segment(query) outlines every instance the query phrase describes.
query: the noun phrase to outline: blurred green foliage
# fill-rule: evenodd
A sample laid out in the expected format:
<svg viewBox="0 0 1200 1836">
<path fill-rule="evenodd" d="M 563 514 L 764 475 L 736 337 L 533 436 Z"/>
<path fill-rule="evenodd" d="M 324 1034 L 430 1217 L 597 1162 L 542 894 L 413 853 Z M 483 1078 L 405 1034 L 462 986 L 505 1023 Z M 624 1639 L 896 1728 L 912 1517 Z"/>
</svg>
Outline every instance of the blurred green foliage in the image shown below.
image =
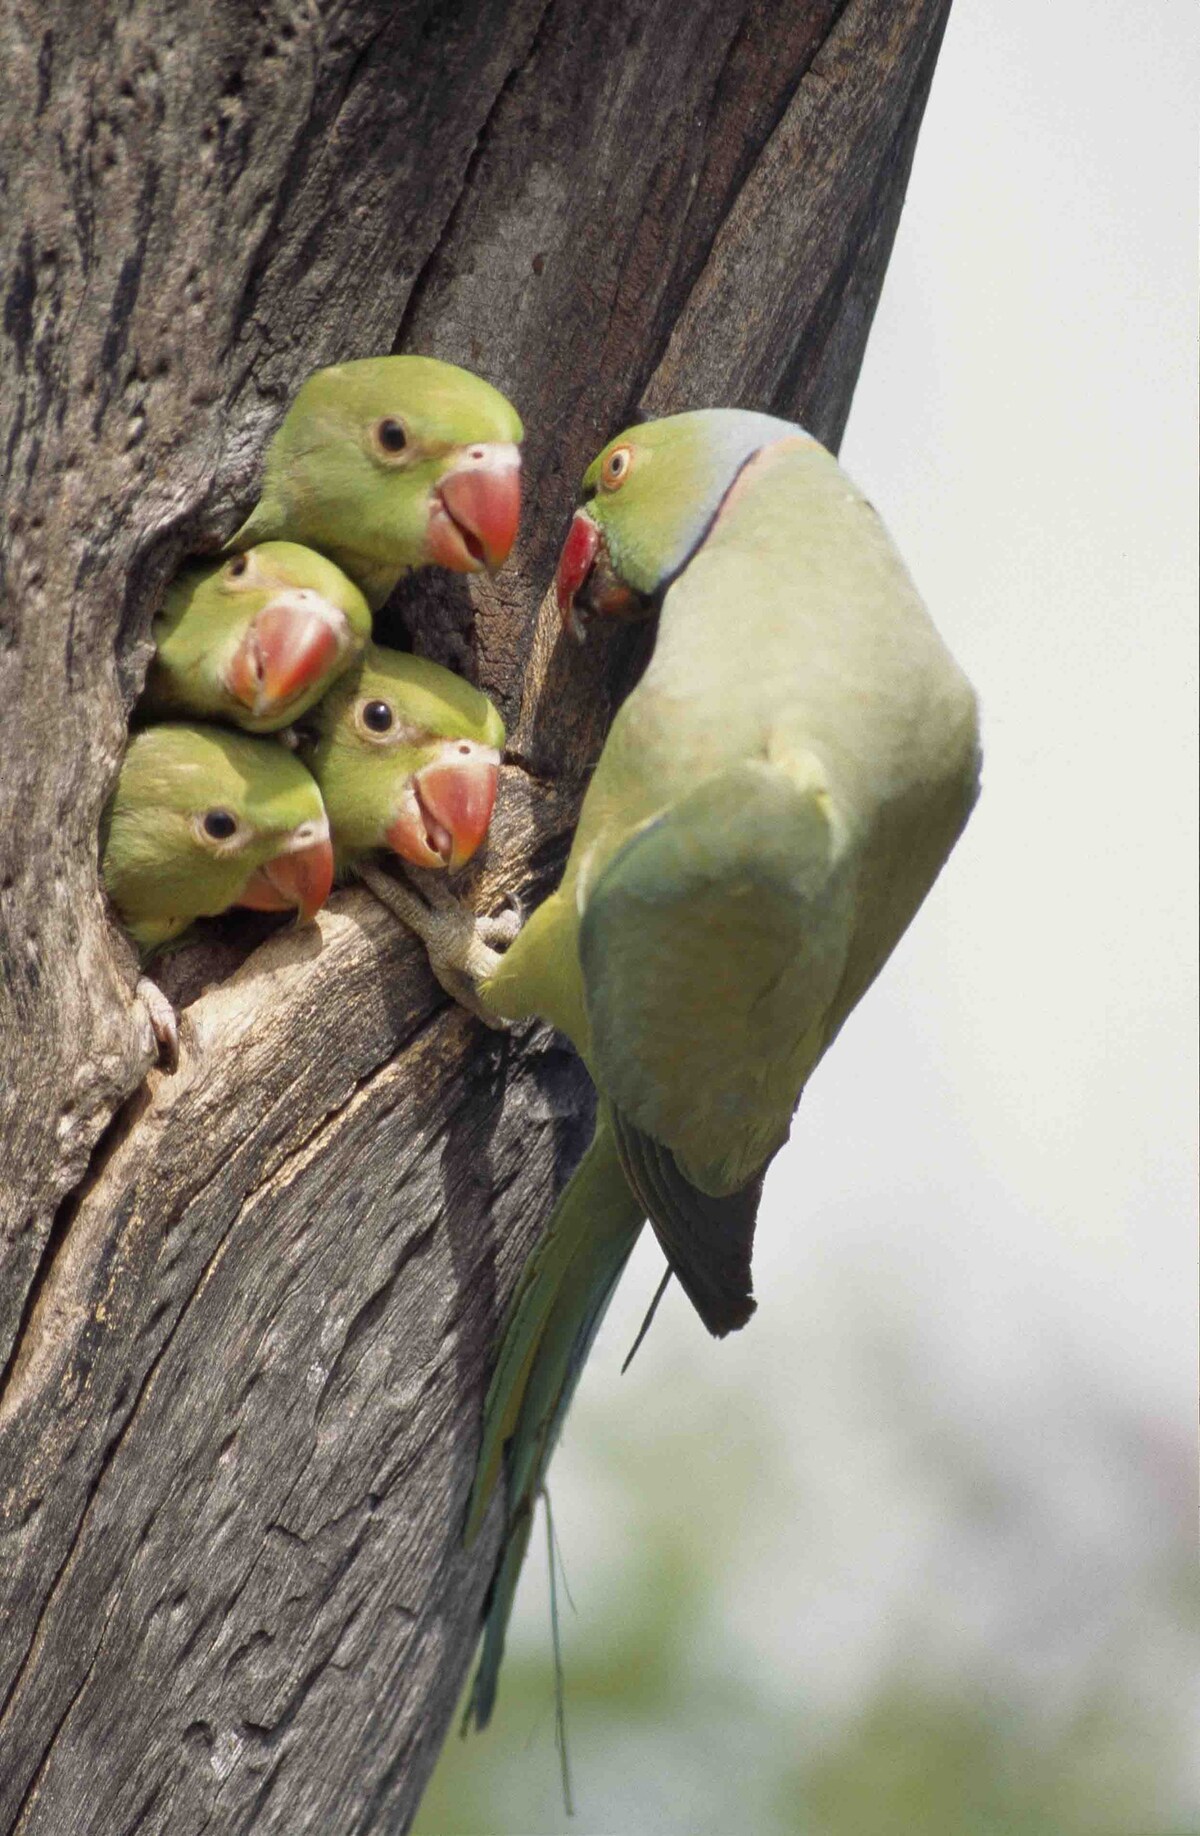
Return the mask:
<svg viewBox="0 0 1200 1836">
<path fill-rule="evenodd" d="M 1020 1686 L 983 1656 L 973 1675 L 938 1660 L 940 1616 L 956 1612 L 954 1599 L 922 1595 L 905 1626 L 890 1627 L 890 1655 L 848 1700 L 832 1705 L 815 1655 L 808 1688 L 804 1668 L 756 1664 L 728 1607 L 747 1490 L 770 1511 L 778 1509 L 783 1455 L 761 1417 L 724 1461 L 727 1487 L 708 1491 L 683 1446 L 666 1458 L 652 1431 L 618 1447 L 585 1407 L 582 1455 L 600 1508 L 619 1523 L 621 1558 L 574 1580 L 587 1610 L 563 1606 L 568 1724 L 577 1814 L 563 1812 L 554 1746 L 553 1672 L 546 1618 L 518 1623 L 493 1724 L 481 1737 L 449 1738 L 414 1827 L 418 1836 L 527 1836 L 569 1831 L 581 1836 L 732 1836 L 1134 1836 L 1193 1836 L 1200 1824 L 1178 1815 L 1188 1707 L 1165 1719 L 1157 1695 L 1140 1684 L 1146 1656 L 1115 1635 L 1080 1684 L 1046 1675 L 1043 1689 Z M 1147 1567 L 1131 1560 L 1128 1586 L 1142 1622 L 1176 1629 L 1186 1665 L 1197 1650 L 1197 1594 L 1189 1549 L 1183 1541 Z M 945 1499 L 958 1500 L 961 1539 L 977 1530 L 975 1488 L 962 1482 L 979 1452 L 941 1436 Z M 911 1451 L 923 1466 L 929 1459 L 929 1434 L 917 1432 Z M 806 1629 L 792 1602 L 780 1600 L 800 1642 Z M 529 1568 L 545 1565 L 544 1541 L 534 1536 Z M 1070 1577 L 1062 1590 L 1069 1621 Z"/>
</svg>

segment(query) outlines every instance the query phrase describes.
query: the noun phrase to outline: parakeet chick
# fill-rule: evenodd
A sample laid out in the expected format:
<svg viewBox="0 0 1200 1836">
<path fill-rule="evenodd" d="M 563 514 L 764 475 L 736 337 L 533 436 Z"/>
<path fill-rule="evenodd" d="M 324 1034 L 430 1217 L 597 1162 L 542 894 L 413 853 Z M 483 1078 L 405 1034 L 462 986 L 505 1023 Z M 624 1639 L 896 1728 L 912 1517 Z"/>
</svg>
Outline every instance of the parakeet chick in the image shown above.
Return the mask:
<svg viewBox="0 0 1200 1836">
<path fill-rule="evenodd" d="M 371 633 L 371 613 L 361 592 L 333 562 L 315 551 L 291 542 L 270 540 L 220 562 L 187 565 L 170 586 L 152 632 L 157 646 L 138 713 L 152 718 L 181 717 L 225 720 L 252 733 L 278 731 L 302 715 L 359 656 Z"/>
<path fill-rule="evenodd" d="M 596 1135 L 519 1281 L 485 1406 L 484 1434 L 467 1528 L 473 1536 L 498 1484 L 505 1494 L 505 1537 L 487 1608 L 483 1649 L 468 1713 L 482 1726 L 491 1713 L 508 1617 L 536 1498 L 587 1350 L 644 1219 L 650 1219 L 669 1265 L 706 1325 L 717 1336 L 741 1327 L 752 1313 L 751 1250 L 761 1184 L 808 1079 L 912 920 L 960 834 L 977 794 L 978 740 L 974 694 L 935 631 L 879 518 L 828 453 L 798 427 L 763 414 L 713 409 L 635 426 L 610 443 L 590 466 L 556 579 L 561 614 L 574 630 L 584 617 L 660 615 L 652 659 L 617 715 L 588 789 L 563 878 L 480 986 L 481 1000 L 510 1020 L 537 1014 L 568 1035 L 584 1058 L 600 1096 Z"/>
<path fill-rule="evenodd" d="M 327 812 L 339 873 L 375 850 L 390 849 L 411 866 L 455 871 L 469 860 L 485 838 L 494 804 L 505 729 L 495 708 L 479 690 L 448 670 L 423 658 L 370 644 L 360 663 L 337 684 L 311 716 L 312 739 L 303 745 L 303 756 L 320 788 Z"/>
<path fill-rule="evenodd" d="M 500 717 L 484 695 L 457 675 L 422 658 L 372 644 L 358 667 L 339 683 L 312 715 L 302 751 L 320 786 L 329 815 L 338 871 L 353 871 L 425 945 L 434 974 L 449 993 L 475 1013 L 481 1012 L 473 987 L 492 955 L 491 943 L 508 940 L 513 931 L 503 919 L 476 918 L 436 876 L 463 866 L 481 845 L 491 819 L 505 734 Z M 379 849 L 389 849 L 409 866 L 435 870 L 417 886 L 383 870 L 371 857 Z"/>
<path fill-rule="evenodd" d="M 473 373 L 432 358 L 404 355 L 354 360 L 316 372 L 301 386 L 267 453 L 261 500 L 230 546 L 239 549 L 274 537 L 303 543 L 331 557 L 360 585 L 373 607 L 381 606 L 403 572 L 432 563 L 464 574 L 501 566 L 517 534 L 520 510 L 520 417 L 501 393 Z"/>
<path fill-rule="evenodd" d="M 132 736 L 101 828 L 101 872 L 116 911 L 146 956 L 181 934 L 197 917 L 218 915 L 235 904 L 265 911 L 296 911 L 300 922 L 311 922 L 329 894 L 333 878 L 333 855 L 319 790 L 311 774 L 283 746 L 207 725 L 168 723 L 145 728 Z"/>
</svg>

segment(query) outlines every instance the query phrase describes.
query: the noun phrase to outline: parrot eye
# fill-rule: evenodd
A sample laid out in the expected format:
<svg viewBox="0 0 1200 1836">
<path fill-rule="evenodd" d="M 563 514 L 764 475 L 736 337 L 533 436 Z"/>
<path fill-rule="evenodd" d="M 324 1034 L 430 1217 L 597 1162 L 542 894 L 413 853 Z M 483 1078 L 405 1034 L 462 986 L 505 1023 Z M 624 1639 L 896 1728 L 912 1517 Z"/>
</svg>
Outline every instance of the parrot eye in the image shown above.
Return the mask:
<svg viewBox="0 0 1200 1836">
<path fill-rule="evenodd" d="M 239 580 L 245 577 L 249 569 L 250 562 L 248 554 L 240 554 L 235 556 L 226 564 L 226 577 L 231 580 Z"/>
<path fill-rule="evenodd" d="M 395 456 L 405 451 L 408 442 L 406 430 L 399 420 L 388 417 L 378 422 L 375 428 L 375 438 L 380 449 L 385 455 Z"/>
<path fill-rule="evenodd" d="M 237 831 L 237 821 L 231 812 L 222 808 L 215 808 L 206 812 L 202 819 L 202 826 L 206 835 L 216 841 L 229 840 Z"/>
<path fill-rule="evenodd" d="M 394 721 L 394 714 L 390 704 L 381 700 L 374 700 L 365 704 L 362 710 L 362 722 L 371 733 L 382 734 L 390 730 Z"/>
<path fill-rule="evenodd" d="M 613 490 L 621 484 L 631 468 L 632 460 L 632 452 L 628 446 L 621 446 L 614 449 L 604 461 L 601 470 L 601 482 L 606 489 Z"/>
</svg>

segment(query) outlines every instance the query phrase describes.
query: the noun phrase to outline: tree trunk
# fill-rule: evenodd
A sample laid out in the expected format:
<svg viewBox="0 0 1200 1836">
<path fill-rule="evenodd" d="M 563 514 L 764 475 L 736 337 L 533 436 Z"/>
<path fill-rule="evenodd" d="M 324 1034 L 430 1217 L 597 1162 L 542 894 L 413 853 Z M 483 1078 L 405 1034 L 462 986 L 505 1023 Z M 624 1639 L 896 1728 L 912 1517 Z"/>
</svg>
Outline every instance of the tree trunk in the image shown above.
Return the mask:
<svg viewBox="0 0 1200 1836">
<path fill-rule="evenodd" d="M 461 0 L 286 0 L 177 6 L 166 0 L 3 0 L 3 406 L 9 517 L 0 563 L 0 958 L 4 1072 L 0 1268 L 0 1829 L 48 1835 L 144 1831 L 365 1832 L 404 1828 L 431 1768 L 471 1657 L 499 1524 L 467 1555 L 459 1543 L 490 1353 L 507 1293 L 590 1128 L 588 1080 L 546 1029 L 492 1035 L 444 999 L 413 943 L 362 889 L 337 893 L 316 930 L 275 932 L 247 955 L 254 919 L 220 927 L 168 965 L 183 1012 L 179 1071 L 155 1071 L 131 956 L 97 890 L 97 828 L 146 662 L 154 606 L 181 556 L 222 542 L 251 505 L 264 445 L 304 374 L 334 360 L 397 348 L 473 366 L 514 399 L 526 420 L 526 515 L 516 561 L 493 583 L 417 575 L 387 614 L 418 648 L 466 670 L 498 701 L 512 731 L 487 866 L 468 893 L 490 907 L 510 888 L 531 905 L 555 882 L 589 766 L 645 640 L 624 633 L 574 649 L 540 603 L 584 463 L 633 412 L 733 403 L 787 413 L 837 444 L 887 259 L 949 0 L 691 0 Z"/>
</svg>

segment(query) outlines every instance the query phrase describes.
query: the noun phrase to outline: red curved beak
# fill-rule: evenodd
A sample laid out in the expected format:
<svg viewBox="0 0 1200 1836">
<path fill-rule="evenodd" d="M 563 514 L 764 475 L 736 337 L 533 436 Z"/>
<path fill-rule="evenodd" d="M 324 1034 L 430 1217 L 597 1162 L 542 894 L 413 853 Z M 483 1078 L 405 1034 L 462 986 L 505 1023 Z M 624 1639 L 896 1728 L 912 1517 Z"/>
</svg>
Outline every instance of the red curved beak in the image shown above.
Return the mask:
<svg viewBox="0 0 1200 1836">
<path fill-rule="evenodd" d="M 348 624 L 342 611 L 307 588 L 280 593 L 257 615 L 235 652 L 225 672 L 226 687 L 257 717 L 281 714 L 299 695 L 323 682 L 347 644 Z"/>
<path fill-rule="evenodd" d="M 562 623 L 581 642 L 584 635 L 582 623 L 575 611 L 574 600 L 592 570 L 600 544 L 600 533 L 595 523 L 585 509 L 579 509 L 574 517 L 560 555 L 555 582 L 557 603 Z"/>
<path fill-rule="evenodd" d="M 447 742 L 438 756 L 414 776 L 407 787 L 401 810 L 386 833 L 389 844 L 401 858 L 422 867 L 455 871 L 473 856 L 486 835 L 495 803 L 500 759 L 498 751 L 464 739 Z"/>
<path fill-rule="evenodd" d="M 518 531 L 520 512 L 520 452 L 516 444 L 484 443 L 465 448 L 453 467 L 442 476 L 432 496 L 428 530 L 429 560 L 457 572 L 496 571 L 507 559 Z"/>
<path fill-rule="evenodd" d="M 303 824 L 295 831 L 285 849 L 253 874 L 242 891 L 237 903 L 250 909 L 270 912 L 296 910 L 298 923 L 311 923 L 333 889 L 334 859 L 327 822 Z"/>
</svg>

